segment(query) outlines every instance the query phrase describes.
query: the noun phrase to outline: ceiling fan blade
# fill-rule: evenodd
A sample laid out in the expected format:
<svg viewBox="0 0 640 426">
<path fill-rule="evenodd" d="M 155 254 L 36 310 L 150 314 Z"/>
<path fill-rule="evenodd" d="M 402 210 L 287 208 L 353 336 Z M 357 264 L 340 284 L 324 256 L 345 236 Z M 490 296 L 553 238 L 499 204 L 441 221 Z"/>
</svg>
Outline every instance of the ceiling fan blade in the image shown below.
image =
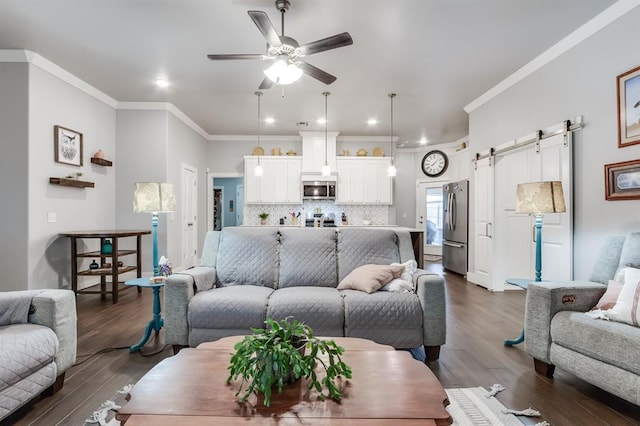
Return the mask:
<svg viewBox="0 0 640 426">
<path fill-rule="evenodd" d="M 338 78 L 312 65 L 302 61 L 300 61 L 299 67 L 308 75 L 328 85 L 334 82 Z"/>
<path fill-rule="evenodd" d="M 303 45 L 299 47 L 300 51 L 305 55 L 309 55 L 341 47 L 348 46 L 353 44 L 353 40 L 348 32 L 343 32 L 343 33 L 322 39 Z"/>
<path fill-rule="evenodd" d="M 258 59 L 262 60 L 268 58 L 264 55 L 260 54 L 210 54 L 206 56 L 211 60 L 237 60 L 254 59 Z"/>
<path fill-rule="evenodd" d="M 265 77 L 263 81 L 261 83 L 259 87 L 259 90 L 266 90 L 271 88 L 273 84 L 273 81 L 267 77 Z"/>
<path fill-rule="evenodd" d="M 280 47 L 282 44 L 275 28 L 271 22 L 268 16 L 265 12 L 259 11 L 248 11 L 248 13 L 251 18 L 265 38 L 269 45 L 273 47 Z"/>
</svg>

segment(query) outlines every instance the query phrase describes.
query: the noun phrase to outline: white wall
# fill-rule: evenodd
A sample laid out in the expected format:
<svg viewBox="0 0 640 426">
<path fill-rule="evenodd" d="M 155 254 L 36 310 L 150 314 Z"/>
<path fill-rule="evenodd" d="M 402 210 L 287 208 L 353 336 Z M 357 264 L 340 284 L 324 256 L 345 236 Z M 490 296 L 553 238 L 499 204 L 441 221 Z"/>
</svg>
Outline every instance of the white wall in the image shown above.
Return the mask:
<svg viewBox="0 0 640 426">
<path fill-rule="evenodd" d="M 117 191 L 115 198 L 116 212 L 116 228 L 121 229 L 136 229 L 151 230 L 151 214 L 133 212 L 133 200 L 134 186 L 136 182 L 167 182 L 168 177 L 167 166 L 169 161 L 168 156 L 168 118 L 169 112 L 165 110 L 117 110 L 117 153 L 114 165 L 117 171 L 116 183 Z M 143 275 L 149 276 L 153 274 L 152 248 L 152 236 L 142 236 L 142 251 Z M 158 229 L 158 255 L 167 254 L 167 215 L 162 214 L 159 218 Z M 127 238 L 122 240 L 126 247 L 135 248 L 135 238 Z"/>
<path fill-rule="evenodd" d="M 28 63 L 0 63 L 0 130 L 0 142 L 3 152 L 0 156 L 0 193 L 4 200 L 0 205 L 0 241 L 4 241 L 0 248 L 0 269 L 5 277 L 11 277 L 0 282 L 0 291 L 28 289 L 28 247 L 27 243 L 28 227 L 28 216 L 25 212 L 29 209 L 28 193 L 29 168 L 28 163 Z M 53 147 L 46 152 L 53 153 Z"/>
<path fill-rule="evenodd" d="M 28 197 L 29 201 L 27 243 L 29 248 L 28 261 L 28 288 L 47 288 L 70 287 L 70 244 L 68 238 L 58 237 L 58 233 L 79 230 L 111 229 L 115 227 L 115 207 L 113 202 L 115 193 L 115 173 L 113 168 L 107 168 L 90 163 L 90 156 L 99 149 L 103 150 L 107 159 L 113 158 L 115 151 L 115 110 L 31 63 L 28 67 L 29 73 L 29 120 Z M 74 130 L 83 134 L 83 167 L 77 167 L 54 162 L 54 125 L 60 125 Z M 82 180 L 94 182 L 96 187 L 84 189 L 50 185 L 48 177 L 62 177 L 82 171 Z M 48 212 L 56 213 L 56 223 L 47 223 Z"/>
<path fill-rule="evenodd" d="M 584 128 L 574 134 L 574 273 L 576 279 L 585 279 L 589 274 L 599 247 L 605 236 L 640 230 L 640 201 L 604 201 L 604 164 L 640 158 L 640 145 L 618 149 L 617 144 L 616 76 L 640 64 L 640 8 L 636 8 L 503 93 L 470 113 L 470 150 L 478 152 L 578 115 L 584 116 Z"/>
<path fill-rule="evenodd" d="M 174 214 L 165 215 L 168 227 L 167 232 L 168 241 L 167 256 L 175 268 L 180 267 L 188 267 L 194 265 L 178 265 L 182 255 L 182 222 L 181 218 L 182 204 L 182 163 L 197 169 L 198 198 L 197 219 L 197 243 L 198 259 L 203 246 L 207 228 L 206 220 L 207 216 L 206 208 L 207 204 L 207 179 L 206 170 L 210 165 L 208 159 L 208 142 L 191 128 L 185 125 L 182 121 L 177 119 L 172 113 L 168 115 L 168 182 L 173 183 L 176 191 L 177 207 L 178 211 Z"/>
</svg>

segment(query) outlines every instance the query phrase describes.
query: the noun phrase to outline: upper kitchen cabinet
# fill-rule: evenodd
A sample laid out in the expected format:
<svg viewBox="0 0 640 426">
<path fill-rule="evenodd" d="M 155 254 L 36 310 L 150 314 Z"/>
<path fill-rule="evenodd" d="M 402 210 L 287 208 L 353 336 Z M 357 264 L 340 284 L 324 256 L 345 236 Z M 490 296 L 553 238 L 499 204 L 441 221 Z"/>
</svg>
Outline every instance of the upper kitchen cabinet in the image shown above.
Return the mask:
<svg viewBox="0 0 640 426">
<path fill-rule="evenodd" d="M 390 164 L 391 159 L 388 157 L 372 158 L 342 157 L 337 159 L 337 172 L 338 178 L 337 187 L 336 204 L 373 204 L 388 205 L 392 204 L 392 178 L 387 175 L 387 170 Z"/>
<path fill-rule="evenodd" d="M 303 155 L 302 164 L 302 171 L 306 173 L 320 173 L 322 168 L 326 161 L 332 170 L 336 170 L 336 139 L 339 133 L 336 131 L 328 131 L 325 139 L 325 132 L 313 131 L 302 131 L 298 133 L 302 136 L 302 151 Z"/>
<path fill-rule="evenodd" d="M 245 203 L 250 204 L 263 204 L 278 203 L 301 204 L 302 202 L 300 183 L 300 175 L 302 167 L 302 159 L 298 156 L 261 156 L 259 158 L 264 170 L 263 176 L 257 178 L 254 174 L 254 169 L 258 162 L 258 156 L 245 156 L 245 177 L 244 181 L 245 195 Z"/>
</svg>

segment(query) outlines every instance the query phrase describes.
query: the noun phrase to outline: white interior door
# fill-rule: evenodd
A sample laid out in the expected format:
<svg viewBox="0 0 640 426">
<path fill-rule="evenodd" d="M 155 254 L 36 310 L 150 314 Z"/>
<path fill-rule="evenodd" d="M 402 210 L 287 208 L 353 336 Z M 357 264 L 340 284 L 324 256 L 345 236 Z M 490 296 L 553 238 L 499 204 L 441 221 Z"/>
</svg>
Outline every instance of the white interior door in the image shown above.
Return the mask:
<svg viewBox="0 0 640 426">
<path fill-rule="evenodd" d="M 443 220 L 442 211 L 444 206 L 442 196 L 442 186 L 449 181 L 441 180 L 438 181 L 418 181 L 416 185 L 416 228 L 424 230 L 424 251 L 425 255 L 438 256 L 442 256 L 442 242 Z"/>
<path fill-rule="evenodd" d="M 182 259 L 181 266 L 185 269 L 195 265 L 197 253 L 197 208 L 198 204 L 197 183 L 197 169 L 186 164 L 182 164 Z"/>
<path fill-rule="evenodd" d="M 573 212 L 572 149 L 572 132 L 562 134 L 543 140 L 540 147 L 538 170 L 539 181 L 561 181 L 565 198 L 566 212 L 562 213 L 545 214 L 542 231 L 542 280 L 567 281 L 573 279 Z M 535 254 L 535 245 L 533 250 Z"/>
<path fill-rule="evenodd" d="M 474 250 L 473 257 L 474 261 L 473 270 L 469 272 L 467 279 L 492 291 L 502 291 L 504 286 L 496 288 L 492 280 L 493 270 L 493 244 L 494 222 L 494 169 L 492 156 L 476 161 L 476 167 L 474 173 L 474 232 L 473 236 L 474 242 Z"/>
</svg>

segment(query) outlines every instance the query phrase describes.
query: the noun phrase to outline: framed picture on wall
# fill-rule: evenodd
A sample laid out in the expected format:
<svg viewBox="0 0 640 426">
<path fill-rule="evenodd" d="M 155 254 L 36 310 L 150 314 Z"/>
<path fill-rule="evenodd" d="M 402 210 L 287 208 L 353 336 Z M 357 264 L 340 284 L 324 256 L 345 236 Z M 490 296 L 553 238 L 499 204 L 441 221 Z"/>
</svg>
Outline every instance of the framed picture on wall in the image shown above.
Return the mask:
<svg viewBox="0 0 640 426">
<path fill-rule="evenodd" d="M 618 144 L 619 148 L 640 143 L 640 67 L 638 67 L 617 76 L 618 121 Z"/>
<path fill-rule="evenodd" d="M 605 165 L 605 196 L 606 200 L 636 200 L 640 199 L 640 159 L 631 161 L 609 164 Z"/>
<path fill-rule="evenodd" d="M 82 133 L 57 125 L 54 125 L 54 138 L 55 160 L 57 162 L 77 166 L 83 166 L 83 137 Z"/>
</svg>

